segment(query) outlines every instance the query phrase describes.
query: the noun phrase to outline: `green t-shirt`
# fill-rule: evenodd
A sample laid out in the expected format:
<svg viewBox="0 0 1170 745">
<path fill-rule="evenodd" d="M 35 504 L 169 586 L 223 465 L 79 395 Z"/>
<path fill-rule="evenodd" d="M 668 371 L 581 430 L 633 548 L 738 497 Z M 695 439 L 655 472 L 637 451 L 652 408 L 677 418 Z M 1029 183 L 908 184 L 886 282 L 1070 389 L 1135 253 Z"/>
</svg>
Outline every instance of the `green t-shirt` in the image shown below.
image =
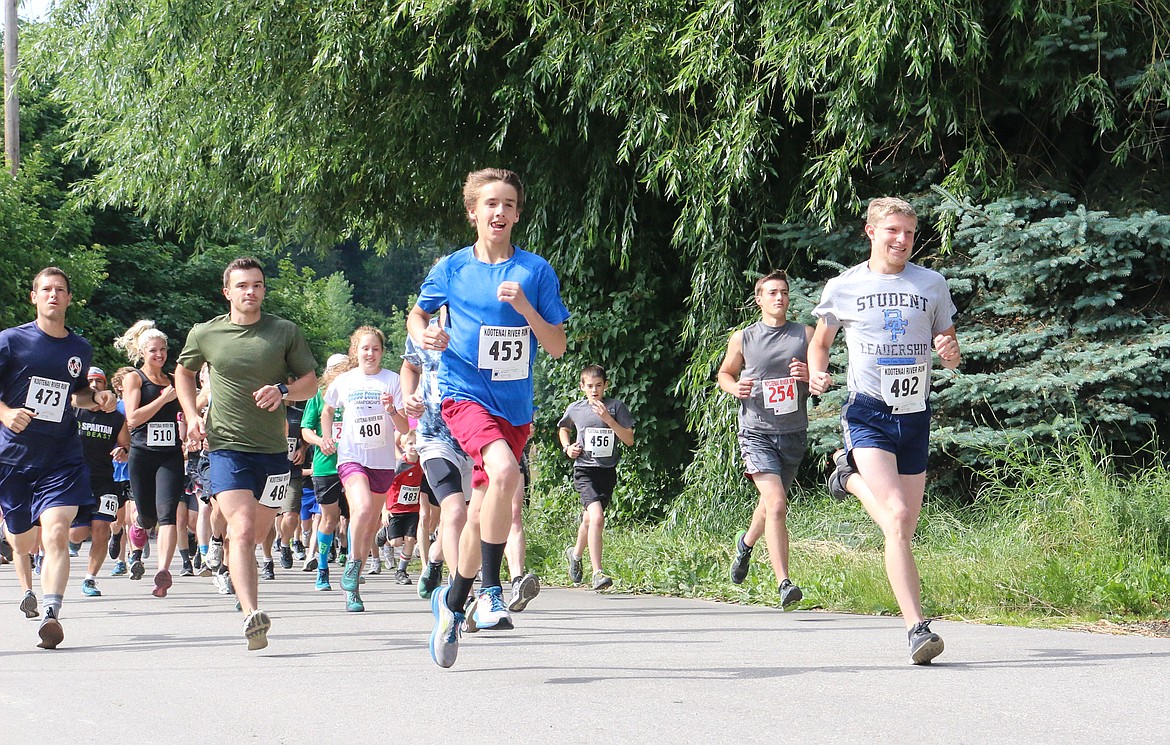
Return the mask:
<svg viewBox="0 0 1170 745">
<path fill-rule="evenodd" d="M 309 429 L 322 437 L 321 422 L 321 413 L 324 403 L 322 392 L 318 391 L 316 395 L 306 403 L 301 422 L 302 429 Z M 337 464 L 338 455 L 336 451 L 331 455 L 324 455 L 316 446 L 313 450 L 312 469 L 312 477 L 338 475 Z M 334 416 L 335 428 L 342 420 L 342 410 L 338 409 Z"/>
<path fill-rule="evenodd" d="M 196 373 L 205 361 L 210 367 L 211 402 L 205 420 L 209 449 L 273 454 L 287 452 L 286 416 L 283 404 L 270 413 L 255 405 L 254 392 L 264 386 L 277 384 L 315 371 L 316 362 L 303 334 L 295 324 L 278 316 L 262 313 L 259 322 L 244 326 L 232 323 L 226 314 L 192 327 L 177 363 Z"/>
</svg>

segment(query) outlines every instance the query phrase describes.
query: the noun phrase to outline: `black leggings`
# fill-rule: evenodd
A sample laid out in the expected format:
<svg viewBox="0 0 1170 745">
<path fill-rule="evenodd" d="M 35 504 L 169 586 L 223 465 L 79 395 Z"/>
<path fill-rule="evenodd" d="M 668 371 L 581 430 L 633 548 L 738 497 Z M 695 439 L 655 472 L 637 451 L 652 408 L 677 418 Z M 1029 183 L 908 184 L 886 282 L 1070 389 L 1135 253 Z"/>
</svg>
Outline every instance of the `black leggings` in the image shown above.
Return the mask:
<svg viewBox="0 0 1170 745">
<path fill-rule="evenodd" d="M 138 521 L 139 526 L 148 530 L 157 525 L 175 525 L 177 508 L 184 495 L 184 464 L 181 451 L 156 451 L 131 447 L 128 463 L 132 494 L 139 514 Z"/>
</svg>

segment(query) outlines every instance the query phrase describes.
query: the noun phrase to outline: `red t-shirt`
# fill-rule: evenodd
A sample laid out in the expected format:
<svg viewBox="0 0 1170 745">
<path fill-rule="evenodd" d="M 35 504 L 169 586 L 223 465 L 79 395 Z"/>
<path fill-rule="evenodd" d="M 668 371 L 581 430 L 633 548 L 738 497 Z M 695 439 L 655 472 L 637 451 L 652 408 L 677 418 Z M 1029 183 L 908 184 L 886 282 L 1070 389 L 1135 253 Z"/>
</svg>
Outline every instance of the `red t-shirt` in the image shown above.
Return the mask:
<svg viewBox="0 0 1170 745">
<path fill-rule="evenodd" d="M 392 514 L 401 513 L 418 512 L 420 496 L 422 492 L 423 471 L 420 464 L 401 461 L 396 470 L 396 474 L 386 498 L 386 507 Z"/>
</svg>

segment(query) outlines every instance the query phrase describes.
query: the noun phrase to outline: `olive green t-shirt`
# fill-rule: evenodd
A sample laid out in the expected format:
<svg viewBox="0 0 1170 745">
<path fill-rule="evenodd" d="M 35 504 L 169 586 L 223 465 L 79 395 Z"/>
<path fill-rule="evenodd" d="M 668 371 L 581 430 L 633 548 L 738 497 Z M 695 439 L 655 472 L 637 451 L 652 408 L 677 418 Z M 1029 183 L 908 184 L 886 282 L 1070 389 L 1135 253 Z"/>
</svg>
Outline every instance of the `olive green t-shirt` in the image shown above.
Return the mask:
<svg viewBox="0 0 1170 745">
<path fill-rule="evenodd" d="M 232 323 L 227 314 L 193 326 L 177 362 L 188 370 L 197 373 L 205 361 L 210 365 L 211 402 L 205 420 L 209 449 L 273 454 L 287 452 L 286 417 L 283 402 L 274 412 L 265 411 L 256 405 L 253 393 L 264 386 L 287 382 L 290 378 L 298 378 L 315 370 L 316 362 L 303 334 L 293 322 L 264 312 L 258 322 L 244 326 Z"/>
</svg>

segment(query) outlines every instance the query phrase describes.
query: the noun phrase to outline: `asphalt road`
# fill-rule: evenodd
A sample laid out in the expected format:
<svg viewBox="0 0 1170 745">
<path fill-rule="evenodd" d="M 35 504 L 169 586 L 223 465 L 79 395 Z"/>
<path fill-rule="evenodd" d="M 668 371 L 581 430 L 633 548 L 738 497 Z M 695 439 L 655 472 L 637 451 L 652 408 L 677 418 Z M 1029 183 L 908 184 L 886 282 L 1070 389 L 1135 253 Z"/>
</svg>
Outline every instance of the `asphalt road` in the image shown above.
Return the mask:
<svg viewBox="0 0 1170 745">
<path fill-rule="evenodd" d="M 11 566 L 0 567 L 0 745 L 55 742 L 215 743 L 520 742 L 939 742 L 1164 742 L 1170 737 L 1167 684 L 1170 640 L 935 622 L 947 650 L 931 667 L 910 666 L 901 619 L 730 605 L 712 602 L 546 588 L 516 620 L 515 630 L 465 635 L 455 667 L 441 670 L 428 657 L 429 605 L 386 574 L 370 578 L 363 590 L 367 612 L 345 613 L 342 592 L 314 592 L 310 574 L 287 570 L 261 586 L 261 604 L 274 618 L 268 649 L 248 653 L 233 599 L 215 594 L 210 578 L 179 578 L 167 599 L 151 597 L 150 572 L 143 581 L 102 577 L 102 598 L 84 598 L 75 572 L 61 616 L 67 639 L 58 651 L 37 650 L 37 621 L 26 620 L 15 606 L 21 597 Z"/>
</svg>

